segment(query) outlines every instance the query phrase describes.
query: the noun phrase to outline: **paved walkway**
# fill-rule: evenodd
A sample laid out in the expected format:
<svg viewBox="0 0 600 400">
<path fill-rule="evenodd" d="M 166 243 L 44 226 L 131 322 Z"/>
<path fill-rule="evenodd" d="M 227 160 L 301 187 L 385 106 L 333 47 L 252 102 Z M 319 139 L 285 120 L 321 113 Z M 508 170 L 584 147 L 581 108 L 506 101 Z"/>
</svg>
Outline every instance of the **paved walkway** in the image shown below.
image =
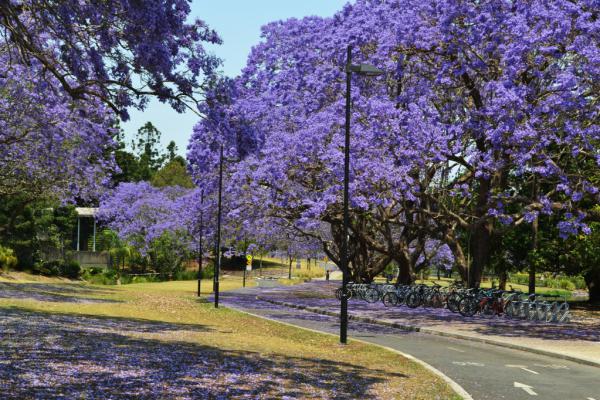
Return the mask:
<svg viewBox="0 0 600 400">
<path fill-rule="evenodd" d="M 391 327 L 356 321 L 351 321 L 349 328 L 350 341 L 355 338 L 389 347 L 411 355 L 431 365 L 445 374 L 461 386 L 476 400 L 495 400 L 499 399 L 524 400 L 534 397 L 547 400 L 600 400 L 600 384 L 598 368 L 542 355 L 529 353 L 486 344 L 407 331 Z M 275 320 L 328 333 L 339 334 L 339 318 L 281 306 L 262 300 L 257 300 L 257 296 L 273 291 L 266 288 L 247 288 L 232 292 L 224 292 L 221 297 L 223 305 Z M 294 288 L 287 287 L 275 291 L 274 293 L 283 292 Z"/>
<path fill-rule="evenodd" d="M 414 329 L 427 333 L 456 337 L 501 344 L 519 349 L 526 349 L 544 354 L 551 352 L 568 359 L 574 359 L 600 366 L 600 320 L 575 320 L 568 324 L 552 324 L 508 319 L 495 317 L 487 318 L 480 317 L 466 318 L 445 309 L 411 309 L 406 306 L 387 308 L 380 302 L 371 305 L 361 300 L 350 300 L 349 311 L 351 317 L 369 322 L 377 322 L 407 329 Z M 339 315 L 339 301 L 333 297 L 333 291 L 339 286 L 339 282 L 312 282 L 292 287 L 279 287 L 261 291 L 260 295 L 262 299 L 282 305 L 305 307 L 313 311 Z"/>
</svg>

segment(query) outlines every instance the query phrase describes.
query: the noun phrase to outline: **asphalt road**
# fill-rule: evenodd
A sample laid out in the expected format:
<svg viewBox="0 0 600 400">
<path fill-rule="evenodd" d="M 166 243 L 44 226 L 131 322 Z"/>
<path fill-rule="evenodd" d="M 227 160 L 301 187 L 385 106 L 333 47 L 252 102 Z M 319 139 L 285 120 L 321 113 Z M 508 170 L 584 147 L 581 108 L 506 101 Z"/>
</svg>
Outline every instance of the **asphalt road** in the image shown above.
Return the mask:
<svg viewBox="0 0 600 400">
<path fill-rule="evenodd" d="M 568 400 L 600 400 L 600 368 L 583 365 L 561 359 L 479 343 L 412 332 L 360 322 L 349 321 L 349 336 L 389 347 L 411 355 L 433 366 L 448 376 L 460 385 L 476 400 L 494 400 L 498 399 L 525 400 L 529 399 Z M 226 306 L 303 327 L 335 334 L 339 334 L 339 324 L 337 318 L 274 305 L 254 298 L 258 289 L 254 288 L 222 293 L 221 301 Z"/>
</svg>

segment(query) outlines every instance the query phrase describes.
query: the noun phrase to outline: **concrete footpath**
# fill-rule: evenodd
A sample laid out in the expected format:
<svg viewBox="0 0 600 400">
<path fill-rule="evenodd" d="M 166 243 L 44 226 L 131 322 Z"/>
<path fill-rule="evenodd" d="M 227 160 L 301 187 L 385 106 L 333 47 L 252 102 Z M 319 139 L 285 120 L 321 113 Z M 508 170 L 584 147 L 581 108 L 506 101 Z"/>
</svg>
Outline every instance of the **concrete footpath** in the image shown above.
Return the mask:
<svg viewBox="0 0 600 400">
<path fill-rule="evenodd" d="M 550 400 L 600 400 L 600 381 L 598 368 L 552 357 L 481 343 L 399 329 L 394 327 L 353 320 L 349 325 L 349 340 L 358 339 L 387 347 L 412 356 L 430 365 L 444 374 L 463 388 L 475 400 L 495 400 L 499 399 L 524 400 L 533 397 Z M 335 335 L 339 334 L 339 318 L 335 316 L 325 315 L 279 305 L 260 299 L 273 289 L 261 288 L 248 288 L 222 293 L 221 301 L 223 305 L 269 319 Z"/>
<path fill-rule="evenodd" d="M 466 318 L 444 309 L 411 309 L 405 306 L 390 308 L 386 308 L 381 302 L 370 304 L 360 300 L 350 300 L 349 313 L 351 320 L 372 323 L 395 328 L 495 345 L 540 354 L 593 366 L 600 367 L 600 321 L 580 321 L 576 319 L 568 324 L 552 324 L 508 319 L 496 317 L 485 318 L 481 317 Z M 324 315 L 339 317 L 339 301 L 333 297 L 333 292 L 340 284 L 336 282 L 321 282 L 306 283 L 292 287 L 279 287 L 261 290 L 257 294 L 261 300 L 282 306 L 300 309 Z"/>
</svg>

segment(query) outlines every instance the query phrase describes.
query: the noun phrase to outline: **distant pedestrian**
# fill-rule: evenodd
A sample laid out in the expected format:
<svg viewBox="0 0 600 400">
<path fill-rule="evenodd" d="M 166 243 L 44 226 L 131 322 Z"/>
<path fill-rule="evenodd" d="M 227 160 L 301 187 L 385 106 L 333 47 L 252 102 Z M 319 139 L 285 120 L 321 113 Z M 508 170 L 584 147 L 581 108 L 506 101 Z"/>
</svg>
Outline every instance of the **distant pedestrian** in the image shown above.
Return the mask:
<svg viewBox="0 0 600 400">
<path fill-rule="evenodd" d="M 330 272 L 328 269 L 326 272 L 326 281 L 329 281 L 330 276 Z"/>
</svg>

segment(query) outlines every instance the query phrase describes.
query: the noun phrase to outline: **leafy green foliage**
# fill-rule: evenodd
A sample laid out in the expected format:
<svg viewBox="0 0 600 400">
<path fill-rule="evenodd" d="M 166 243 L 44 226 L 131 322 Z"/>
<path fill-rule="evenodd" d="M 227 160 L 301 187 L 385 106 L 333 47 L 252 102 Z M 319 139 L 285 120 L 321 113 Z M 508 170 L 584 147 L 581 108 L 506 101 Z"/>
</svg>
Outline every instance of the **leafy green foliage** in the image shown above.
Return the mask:
<svg viewBox="0 0 600 400">
<path fill-rule="evenodd" d="M 194 185 L 186 169 L 185 161 L 180 156 L 176 156 L 173 160 L 170 161 L 163 167 L 154 174 L 151 180 L 151 184 L 156 187 L 179 186 L 186 188 L 193 188 Z"/>
<path fill-rule="evenodd" d="M 11 249 L 0 245 L 0 269 L 6 272 L 10 269 L 15 268 L 18 262 L 17 258 L 14 254 L 14 251 Z"/>
<path fill-rule="evenodd" d="M 48 276 L 60 276 L 65 277 L 71 279 L 78 279 L 81 274 L 81 268 L 78 262 L 73 260 L 66 261 L 62 260 L 54 260 L 50 261 L 46 261 L 40 262 L 35 264 L 33 268 L 33 272 L 43 275 Z"/>
<path fill-rule="evenodd" d="M 148 122 L 138 130 L 135 141 L 133 141 L 132 146 L 138 157 L 138 173 L 137 173 L 139 180 L 149 181 L 156 172 L 161 168 L 167 157 L 160 149 L 160 144 L 161 132 L 150 122 Z"/>
<path fill-rule="evenodd" d="M 45 258 L 43 254 L 50 254 L 63 260 L 68 259 L 76 221 L 75 206 L 61 206 L 52 202 L 44 201 L 32 201 L 23 196 L 9 196 L 0 200 L 0 243 L 12 249 L 19 262 L 19 268 L 32 268 L 35 264 Z"/>
<path fill-rule="evenodd" d="M 156 272 L 160 273 L 161 277 L 172 279 L 174 275 L 182 270 L 183 262 L 189 258 L 189 251 L 186 244 L 183 240 L 183 235 L 178 234 L 165 231 L 161 236 L 153 241 L 149 253 L 150 263 L 152 267 Z"/>
</svg>

